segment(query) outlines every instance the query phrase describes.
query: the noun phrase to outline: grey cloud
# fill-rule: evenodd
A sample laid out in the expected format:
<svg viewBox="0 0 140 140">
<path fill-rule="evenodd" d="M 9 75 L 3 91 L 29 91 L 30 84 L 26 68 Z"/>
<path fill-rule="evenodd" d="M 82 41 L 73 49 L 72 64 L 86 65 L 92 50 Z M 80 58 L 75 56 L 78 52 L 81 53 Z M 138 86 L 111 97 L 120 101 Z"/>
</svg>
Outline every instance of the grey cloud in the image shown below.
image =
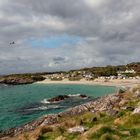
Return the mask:
<svg viewBox="0 0 140 140">
<path fill-rule="evenodd" d="M 61 57 L 56 57 L 52 59 L 55 61 L 65 61 L 65 58 Z"/>
<path fill-rule="evenodd" d="M 65 70 L 78 68 L 83 67 L 100 66 L 110 64 L 123 64 L 134 61 L 140 61 L 140 56 L 138 52 L 140 51 L 140 7 L 140 1 L 138 0 L 117 0 L 75 0 L 31 0 L 5 0 L 0 2 L 0 69 L 0 73 L 32 72 L 39 71 L 48 71 Z M 69 44 L 68 46 L 64 45 L 58 48 L 35 48 L 29 45 L 27 40 L 32 38 L 36 39 L 48 37 L 49 36 L 61 35 L 63 34 L 72 35 L 80 37 L 84 39 L 73 46 Z M 14 41 L 16 42 L 15 47 L 9 47 L 9 42 Z"/>
</svg>

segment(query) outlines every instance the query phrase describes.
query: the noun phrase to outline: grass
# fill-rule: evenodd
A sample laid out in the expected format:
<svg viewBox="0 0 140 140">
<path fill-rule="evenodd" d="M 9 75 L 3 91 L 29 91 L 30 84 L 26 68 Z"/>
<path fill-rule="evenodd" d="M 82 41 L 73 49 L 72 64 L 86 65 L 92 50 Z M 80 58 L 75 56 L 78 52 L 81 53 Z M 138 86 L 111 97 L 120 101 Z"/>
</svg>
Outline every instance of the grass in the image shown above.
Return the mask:
<svg viewBox="0 0 140 140">
<path fill-rule="evenodd" d="M 114 124 L 114 120 L 118 118 L 118 116 L 114 117 L 110 117 L 104 113 L 97 113 L 95 114 L 90 112 L 79 115 L 72 117 L 67 117 L 59 119 L 59 123 L 60 125 L 56 127 L 46 127 L 41 129 L 40 134 L 40 135 L 37 140 L 54 140 L 57 138 L 58 138 L 66 140 L 110 140 L 139 140 L 140 138 L 140 114 L 131 115 L 128 110 L 125 111 L 120 113 L 121 114 L 119 117 L 124 123 L 123 125 L 121 124 L 116 125 Z M 80 125 L 88 127 L 89 129 L 84 133 L 84 137 L 82 136 L 83 134 L 75 133 L 68 133 L 67 129 L 78 125 Z M 30 138 L 27 134 L 26 137 L 26 138 Z"/>
</svg>

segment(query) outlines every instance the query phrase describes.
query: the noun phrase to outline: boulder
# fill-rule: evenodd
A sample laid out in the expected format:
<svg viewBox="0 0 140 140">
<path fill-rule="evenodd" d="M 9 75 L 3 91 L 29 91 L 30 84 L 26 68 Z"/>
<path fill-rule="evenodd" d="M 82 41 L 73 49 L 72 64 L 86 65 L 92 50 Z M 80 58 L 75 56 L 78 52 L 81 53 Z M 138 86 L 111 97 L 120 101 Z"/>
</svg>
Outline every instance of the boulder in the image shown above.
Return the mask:
<svg viewBox="0 0 140 140">
<path fill-rule="evenodd" d="M 140 112 L 140 101 L 137 105 L 137 106 L 132 113 L 133 114 L 139 114 Z"/>
<path fill-rule="evenodd" d="M 135 92 L 133 97 L 136 98 L 140 98 L 140 90 L 139 89 Z"/>
<path fill-rule="evenodd" d="M 69 128 L 68 131 L 70 133 L 82 133 L 88 129 L 88 128 L 81 126 L 75 126 L 77 127 Z"/>
</svg>

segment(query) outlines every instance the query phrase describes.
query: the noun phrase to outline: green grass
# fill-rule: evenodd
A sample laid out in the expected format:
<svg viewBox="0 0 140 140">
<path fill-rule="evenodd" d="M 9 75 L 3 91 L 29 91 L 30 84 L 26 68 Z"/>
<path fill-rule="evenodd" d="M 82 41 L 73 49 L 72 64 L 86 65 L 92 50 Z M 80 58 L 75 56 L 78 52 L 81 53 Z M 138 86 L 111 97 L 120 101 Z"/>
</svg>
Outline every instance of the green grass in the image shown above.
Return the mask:
<svg viewBox="0 0 140 140">
<path fill-rule="evenodd" d="M 120 140 L 118 139 L 125 140 L 139 140 L 140 138 L 140 116 L 139 114 L 133 115 L 129 115 L 131 114 L 126 111 L 119 113 L 123 115 L 118 115 L 123 118 L 126 122 L 124 125 L 115 126 L 113 123 L 113 122 L 115 118 L 107 116 L 105 113 L 102 113 L 94 114 L 90 112 L 86 113 L 82 115 L 74 116 L 76 117 L 71 117 L 72 120 L 76 120 L 77 124 L 74 125 L 81 125 L 89 127 L 89 129 L 96 128 L 96 126 L 101 125 L 103 125 L 100 129 L 95 132 L 91 132 L 89 136 L 88 137 L 89 140 Z M 80 135 L 81 134 L 73 133 L 71 134 L 67 132 L 67 128 L 64 128 L 67 126 L 57 127 L 56 131 L 50 132 L 48 132 L 42 135 L 39 140 L 53 140 L 60 136 L 62 136 L 66 138 L 66 140 L 78 140 L 78 138 Z M 64 118 L 60 120 L 61 122 L 65 121 L 66 123 L 68 119 Z M 82 125 L 81 123 L 82 120 Z"/>
</svg>

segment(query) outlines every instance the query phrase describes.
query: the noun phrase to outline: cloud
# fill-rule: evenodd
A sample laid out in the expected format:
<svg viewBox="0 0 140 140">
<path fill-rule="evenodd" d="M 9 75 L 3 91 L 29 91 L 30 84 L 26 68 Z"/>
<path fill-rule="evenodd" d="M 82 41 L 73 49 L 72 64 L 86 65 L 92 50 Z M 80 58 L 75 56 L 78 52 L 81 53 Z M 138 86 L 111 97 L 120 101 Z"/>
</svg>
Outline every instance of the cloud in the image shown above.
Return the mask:
<svg viewBox="0 0 140 140">
<path fill-rule="evenodd" d="M 66 70 L 84 67 L 101 66 L 110 64 L 115 65 L 128 63 L 134 61 L 140 61 L 140 56 L 138 52 L 140 51 L 140 14 L 140 0 L 119 0 L 118 1 L 114 0 L 75 0 L 27 0 L 1 0 L 0 3 L 0 51 L 0 74 L 9 73 L 29 72 L 44 71 Z M 43 47 L 36 47 L 28 40 L 43 40 L 44 42 L 50 38 L 53 40 L 53 38 L 64 36 L 65 34 L 69 39 L 70 37 L 81 38 L 73 44 L 71 40 L 68 42 L 63 41 L 59 47 L 49 48 L 43 44 Z M 17 43 L 11 47 L 8 44 L 13 41 Z"/>
</svg>

